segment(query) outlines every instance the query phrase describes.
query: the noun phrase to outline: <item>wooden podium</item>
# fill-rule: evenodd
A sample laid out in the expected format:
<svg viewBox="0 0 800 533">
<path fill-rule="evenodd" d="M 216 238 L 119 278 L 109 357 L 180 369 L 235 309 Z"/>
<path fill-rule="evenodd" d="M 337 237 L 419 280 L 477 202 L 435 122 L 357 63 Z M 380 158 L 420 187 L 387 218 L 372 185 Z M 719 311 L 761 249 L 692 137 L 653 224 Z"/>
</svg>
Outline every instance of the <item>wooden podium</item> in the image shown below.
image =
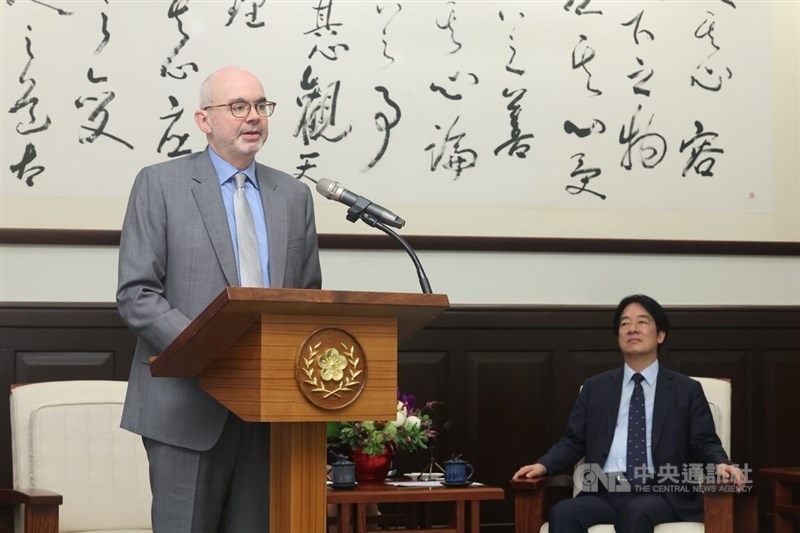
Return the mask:
<svg viewBox="0 0 800 533">
<path fill-rule="evenodd" d="M 227 287 L 163 352 L 151 360 L 151 374 L 157 377 L 197 377 L 203 389 L 246 422 L 271 422 L 270 475 L 270 533 L 323 533 L 326 529 L 326 422 L 332 420 L 392 420 L 396 417 L 397 385 L 397 345 L 449 306 L 446 295 Z"/>
</svg>

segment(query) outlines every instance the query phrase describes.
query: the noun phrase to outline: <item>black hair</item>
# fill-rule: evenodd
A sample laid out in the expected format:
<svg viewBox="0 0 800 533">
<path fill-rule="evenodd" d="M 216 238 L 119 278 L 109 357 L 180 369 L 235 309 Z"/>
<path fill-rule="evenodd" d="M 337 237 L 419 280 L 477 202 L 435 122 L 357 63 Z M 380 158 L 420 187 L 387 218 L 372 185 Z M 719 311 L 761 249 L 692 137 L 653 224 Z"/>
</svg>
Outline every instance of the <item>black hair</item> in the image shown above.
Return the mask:
<svg viewBox="0 0 800 533">
<path fill-rule="evenodd" d="M 613 332 L 618 336 L 622 313 L 627 306 L 632 303 L 639 303 L 653 318 L 656 325 L 657 331 L 667 333 L 669 329 L 669 321 L 666 313 L 662 307 L 657 301 L 650 297 L 642 294 L 636 294 L 625 297 L 621 300 L 615 312 L 613 322 Z"/>
</svg>

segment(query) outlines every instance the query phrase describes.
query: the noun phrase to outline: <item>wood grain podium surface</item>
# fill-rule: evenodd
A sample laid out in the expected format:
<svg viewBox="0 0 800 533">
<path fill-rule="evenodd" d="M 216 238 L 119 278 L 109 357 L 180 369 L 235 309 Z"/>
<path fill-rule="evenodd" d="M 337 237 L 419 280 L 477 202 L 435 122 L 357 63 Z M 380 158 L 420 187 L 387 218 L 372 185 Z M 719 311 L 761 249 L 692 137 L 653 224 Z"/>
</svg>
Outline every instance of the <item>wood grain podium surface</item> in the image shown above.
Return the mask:
<svg viewBox="0 0 800 533">
<path fill-rule="evenodd" d="M 503 500 L 504 492 L 501 488 L 479 484 L 475 484 L 465 487 L 452 488 L 433 483 L 429 486 L 397 486 L 384 483 L 361 483 L 353 489 L 335 489 L 329 486 L 327 494 L 327 503 L 337 507 L 337 533 L 350 533 L 352 527 L 353 533 L 362 533 L 366 531 L 367 505 L 385 503 L 415 503 L 424 504 L 442 502 L 452 504 L 451 521 L 449 527 L 405 529 L 405 531 L 420 533 L 478 533 L 480 528 L 480 501 L 489 500 Z"/>
</svg>

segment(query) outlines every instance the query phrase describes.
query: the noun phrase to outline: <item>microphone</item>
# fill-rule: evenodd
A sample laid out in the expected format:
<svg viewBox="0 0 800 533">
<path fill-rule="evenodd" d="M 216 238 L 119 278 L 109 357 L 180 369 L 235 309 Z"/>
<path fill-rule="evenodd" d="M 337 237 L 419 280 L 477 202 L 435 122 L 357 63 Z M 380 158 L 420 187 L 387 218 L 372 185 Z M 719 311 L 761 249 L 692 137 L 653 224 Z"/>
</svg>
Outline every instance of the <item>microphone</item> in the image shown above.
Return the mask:
<svg viewBox="0 0 800 533">
<path fill-rule="evenodd" d="M 354 211 L 355 215 L 360 217 L 363 213 L 370 215 L 379 221 L 396 228 L 402 228 L 406 221 L 390 211 L 375 203 L 344 188 L 337 182 L 322 178 L 317 181 L 316 190 L 328 199 L 335 200 L 351 207 L 350 211 Z"/>
</svg>

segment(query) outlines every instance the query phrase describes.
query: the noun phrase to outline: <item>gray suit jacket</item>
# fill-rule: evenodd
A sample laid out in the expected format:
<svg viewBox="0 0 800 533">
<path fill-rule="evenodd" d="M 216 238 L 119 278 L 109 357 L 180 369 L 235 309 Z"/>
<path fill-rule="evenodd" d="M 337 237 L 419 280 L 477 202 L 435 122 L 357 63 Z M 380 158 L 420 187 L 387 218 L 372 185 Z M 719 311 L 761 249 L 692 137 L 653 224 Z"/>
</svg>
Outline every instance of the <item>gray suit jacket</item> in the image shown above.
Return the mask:
<svg viewBox="0 0 800 533">
<path fill-rule="evenodd" d="M 203 391 L 194 378 L 152 378 L 148 363 L 149 357 L 162 351 L 208 304 L 224 287 L 239 285 L 233 245 L 218 179 L 208 153 L 204 151 L 142 169 L 135 179 L 122 229 L 119 260 L 118 309 L 125 323 L 138 337 L 122 419 L 122 428 L 168 444 L 206 451 L 216 443 L 223 428 L 228 411 Z M 256 170 L 268 230 L 270 286 L 280 288 L 321 288 L 321 273 L 312 199 L 309 188 L 289 175 L 257 163 Z"/>
</svg>

